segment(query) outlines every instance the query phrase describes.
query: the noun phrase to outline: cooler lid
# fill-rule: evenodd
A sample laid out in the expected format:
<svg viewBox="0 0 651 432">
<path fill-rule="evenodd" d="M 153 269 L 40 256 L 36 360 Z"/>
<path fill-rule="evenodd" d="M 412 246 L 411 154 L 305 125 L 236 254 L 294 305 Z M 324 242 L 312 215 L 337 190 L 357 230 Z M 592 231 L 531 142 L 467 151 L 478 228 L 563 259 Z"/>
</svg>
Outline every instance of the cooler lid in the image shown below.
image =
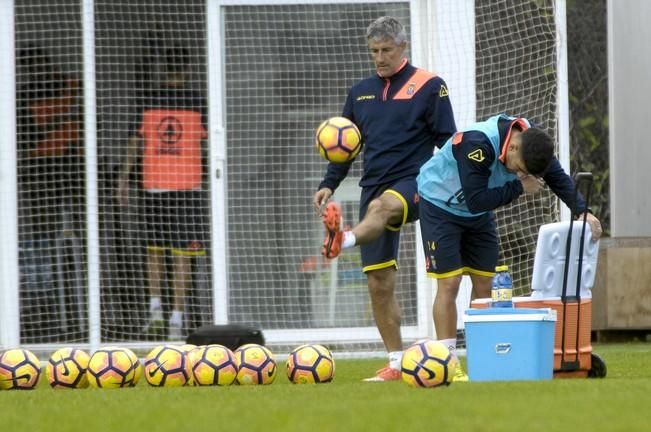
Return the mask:
<svg viewBox="0 0 651 432">
<path fill-rule="evenodd" d="M 486 308 L 482 309 L 473 308 L 464 310 L 464 322 L 477 322 L 510 321 L 557 321 L 556 311 L 551 308 Z"/>
</svg>

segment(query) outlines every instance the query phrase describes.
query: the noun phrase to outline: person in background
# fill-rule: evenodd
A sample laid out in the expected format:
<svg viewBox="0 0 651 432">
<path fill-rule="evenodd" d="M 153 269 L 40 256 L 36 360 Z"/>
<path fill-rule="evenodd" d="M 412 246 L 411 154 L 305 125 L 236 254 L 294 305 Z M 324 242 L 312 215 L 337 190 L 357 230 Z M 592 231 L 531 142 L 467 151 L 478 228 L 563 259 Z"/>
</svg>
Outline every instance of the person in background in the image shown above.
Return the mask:
<svg viewBox="0 0 651 432">
<path fill-rule="evenodd" d="M 20 50 L 17 56 L 20 76 L 25 81 L 18 88 L 16 98 L 18 109 L 17 117 L 18 171 L 26 198 L 22 205 L 27 218 L 28 238 L 34 240 L 51 238 L 63 232 L 64 213 L 79 213 L 76 205 L 81 202 L 83 176 L 82 161 L 82 133 L 81 85 L 78 80 L 60 72 L 43 48 L 32 44 Z"/>
<path fill-rule="evenodd" d="M 139 198 L 139 212 L 146 227 L 147 255 L 146 267 L 150 302 L 149 310 L 150 314 L 144 332 L 150 335 L 161 334 L 165 328 L 162 297 L 162 289 L 166 273 L 166 254 L 170 252 L 172 259 L 172 281 L 173 301 L 167 327 L 169 340 L 181 340 L 184 334 L 184 313 L 187 293 L 192 283 L 192 257 L 206 254 L 204 244 L 207 231 L 203 213 L 205 202 L 204 192 L 206 125 L 206 104 L 199 94 L 187 87 L 187 73 L 189 65 L 189 53 L 185 47 L 175 46 L 165 50 L 164 69 L 164 78 L 159 89 L 146 99 L 141 108 L 128 143 L 128 152 L 119 174 L 117 193 L 120 205 L 127 206 L 131 170 L 136 166 L 140 165 L 139 182 L 142 192 Z"/>
<path fill-rule="evenodd" d="M 19 217 L 21 306 L 21 335 L 32 342 L 56 341 L 57 336 L 74 326 L 73 318 L 61 315 L 59 310 L 66 310 L 70 305 L 66 304 L 67 289 L 81 290 L 82 245 L 78 236 L 84 231 L 79 227 L 83 220 L 84 187 L 82 104 L 82 91 L 80 82 L 70 74 L 62 72 L 44 47 L 31 43 L 19 49 L 16 56 L 17 154 L 17 173 Z M 58 329 L 52 333 L 44 329 Z"/>
<path fill-rule="evenodd" d="M 498 261 L 499 249 L 494 210 L 510 203 L 525 193 L 535 193 L 547 184 L 555 194 L 589 224 L 594 240 L 598 239 L 602 231 L 598 219 L 592 215 L 580 194 L 576 201 L 574 181 L 567 175 L 554 155 L 554 143 L 551 137 L 541 129 L 533 127 L 528 119 L 499 114 L 456 133 L 446 144 L 423 165 L 417 178 L 420 201 L 420 222 L 427 274 L 437 280 L 437 291 L 433 307 L 433 316 L 437 337 L 454 353 L 456 348 L 457 316 L 456 301 L 463 273 L 470 276 L 475 297 L 490 297 L 492 279 Z"/>
<path fill-rule="evenodd" d="M 342 115 L 355 123 L 361 132 L 364 143 L 363 159 L 363 175 L 359 183 L 362 188 L 360 203 L 360 221 L 353 229 L 343 230 L 340 204 L 329 199 L 349 171 L 351 164 L 329 164 L 324 178 L 313 197 L 313 205 L 322 218 L 327 232 L 322 251 L 325 258 L 335 258 L 345 248 L 361 245 L 362 270 L 366 274 L 374 318 L 388 354 L 389 364 L 365 381 L 390 381 L 399 379 L 403 346 L 400 329 L 401 311 L 395 294 L 397 262 L 401 226 L 418 219 L 418 198 L 415 180 L 421 165 L 429 159 L 435 147 L 440 147 L 457 130 L 445 81 L 434 74 L 410 65 L 406 55 L 407 36 L 402 24 L 394 17 L 385 16 L 377 19 L 367 27 L 366 38 L 376 73 L 354 85 L 348 94 Z"/>
</svg>

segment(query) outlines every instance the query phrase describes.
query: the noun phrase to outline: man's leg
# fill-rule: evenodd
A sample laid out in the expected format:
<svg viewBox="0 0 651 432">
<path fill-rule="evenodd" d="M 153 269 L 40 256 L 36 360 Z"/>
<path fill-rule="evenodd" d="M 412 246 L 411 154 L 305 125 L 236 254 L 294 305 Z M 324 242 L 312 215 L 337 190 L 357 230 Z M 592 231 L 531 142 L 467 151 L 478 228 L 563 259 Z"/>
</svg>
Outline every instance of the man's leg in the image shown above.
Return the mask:
<svg viewBox="0 0 651 432">
<path fill-rule="evenodd" d="M 174 310 L 182 312 L 185 306 L 185 296 L 190 287 L 192 279 L 192 256 L 174 255 Z"/>
<path fill-rule="evenodd" d="M 472 299 L 481 298 L 487 298 L 491 297 L 492 277 L 472 274 L 470 276 L 472 283 Z"/>
<path fill-rule="evenodd" d="M 400 330 L 401 316 L 401 311 L 395 293 L 395 277 L 396 271 L 394 267 L 390 267 L 382 269 L 367 272 L 368 286 L 374 318 L 378 329 L 388 352 L 402 351 L 402 342 Z"/>
<path fill-rule="evenodd" d="M 404 210 L 403 203 L 394 194 L 384 193 L 370 203 L 366 213 L 362 221 L 351 230 L 356 240 L 356 245 L 366 244 L 376 239 L 383 234 L 387 225 L 396 225 L 401 224 L 403 218 Z"/>
<path fill-rule="evenodd" d="M 369 378 L 364 381 L 391 381 L 400 379 L 400 365 L 402 354 L 402 343 L 400 327 L 401 319 L 401 311 L 395 293 L 395 280 L 396 268 L 392 266 L 383 269 L 368 271 L 367 274 L 369 291 L 374 318 L 386 349 L 389 354 L 389 365 L 379 370 L 374 377 Z"/>
<path fill-rule="evenodd" d="M 437 291 L 433 307 L 433 317 L 438 340 L 456 339 L 457 325 L 457 318 L 456 301 L 462 277 L 460 274 L 452 277 L 437 279 Z"/>
<path fill-rule="evenodd" d="M 192 257 L 179 254 L 174 254 L 174 278 L 173 282 L 174 304 L 169 324 L 169 335 L 170 339 L 177 340 L 182 339 L 183 319 L 183 314 L 185 306 L 185 298 L 186 294 L 189 290 L 192 279 Z"/>
<path fill-rule="evenodd" d="M 164 272 L 164 262 L 165 254 L 163 250 L 148 250 L 147 262 L 148 285 L 150 297 L 155 298 L 161 298 L 161 291 L 162 279 Z"/>
<path fill-rule="evenodd" d="M 147 255 L 147 281 L 150 299 L 150 315 L 149 320 L 144 330 L 146 333 L 155 334 L 162 334 L 163 326 L 164 325 L 161 297 L 162 278 L 165 273 L 165 251 L 161 249 L 153 249 L 149 248 Z"/>
<path fill-rule="evenodd" d="M 402 201 L 393 194 L 384 193 L 369 203 L 367 211 L 361 221 L 351 230 L 340 232 L 341 210 L 336 202 L 329 202 L 323 214 L 323 220 L 327 230 L 322 252 L 327 258 L 334 258 L 338 256 L 341 250 L 359 245 L 366 244 L 378 238 L 384 232 L 386 225 L 402 225 L 404 214 L 404 206 Z"/>
<path fill-rule="evenodd" d="M 461 274 L 452 277 L 437 279 L 437 292 L 433 307 L 433 311 L 436 334 L 439 341 L 448 347 L 451 353 L 456 357 L 457 332 L 457 315 L 456 300 L 462 278 Z M 465 382 L 469 380 L 467 375 L 459 363 L 455 370 L 454 382 Z"/>
</svg>

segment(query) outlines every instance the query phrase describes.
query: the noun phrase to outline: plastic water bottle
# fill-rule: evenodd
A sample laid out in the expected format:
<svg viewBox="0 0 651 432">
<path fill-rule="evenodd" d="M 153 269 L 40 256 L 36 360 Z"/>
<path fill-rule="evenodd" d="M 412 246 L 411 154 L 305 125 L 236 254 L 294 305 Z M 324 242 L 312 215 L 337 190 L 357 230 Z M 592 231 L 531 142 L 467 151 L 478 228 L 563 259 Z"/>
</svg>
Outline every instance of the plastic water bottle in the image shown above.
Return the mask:
<svg viewBox="0 0 651 432">
<path fill-rule="evenodd" d="M 496 273 L 493 278 L 491 294 L 492 299 L 491 306 L 494 307 L 513 307 L 512 298 L 513 285 L 511 276 L 508 271 L 508 266 L 496 266 Z"/>
</svg>

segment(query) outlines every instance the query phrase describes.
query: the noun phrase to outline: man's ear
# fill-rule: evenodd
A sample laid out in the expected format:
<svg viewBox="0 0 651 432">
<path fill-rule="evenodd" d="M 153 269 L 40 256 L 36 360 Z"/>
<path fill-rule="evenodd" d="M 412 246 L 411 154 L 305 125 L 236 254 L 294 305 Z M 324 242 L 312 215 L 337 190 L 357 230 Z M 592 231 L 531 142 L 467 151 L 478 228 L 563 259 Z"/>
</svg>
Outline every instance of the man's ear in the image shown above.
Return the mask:
<svg viewBox="0 0 651 432">
<path fill-rule="evenodd" d="M 512 136 L 510 140 L 509 141 L 509 146 L 508 151 L 518 153 L 520 149 L 521 141 L 521 137 L 519 133 L 518 135 Z"/>
</svg>

